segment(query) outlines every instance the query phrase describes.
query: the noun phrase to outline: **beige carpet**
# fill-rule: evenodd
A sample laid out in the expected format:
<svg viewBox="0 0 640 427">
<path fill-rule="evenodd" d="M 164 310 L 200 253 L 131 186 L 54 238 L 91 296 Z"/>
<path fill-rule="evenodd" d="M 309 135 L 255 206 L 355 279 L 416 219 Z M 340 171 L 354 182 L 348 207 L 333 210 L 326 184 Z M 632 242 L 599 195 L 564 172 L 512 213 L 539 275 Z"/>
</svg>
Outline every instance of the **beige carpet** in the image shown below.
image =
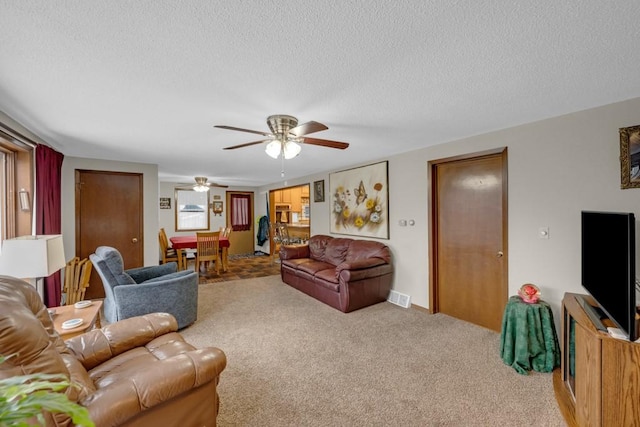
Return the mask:
<svg viewBox="0 0 640 427">
<path fill-rule="evenodd" d="M 261 278 L 209 284 L 199 286 L 199 311 L 196 323 L 182 332 L 196 346 L 216 346 L 224 350 L 228 358 L 228 366 L 221 376 L 219 385 L 220 405 L 219 426 L 565 426 L 553 393 L 551 374 L 518 375 L 511 367 L 504 365 L 499 356 L 499 334 L 444 315 L 433 315 L 414 309 L 405 309 L 385 302 L 346 315 L 282 283 L 278 275 Z"/>
</svg>

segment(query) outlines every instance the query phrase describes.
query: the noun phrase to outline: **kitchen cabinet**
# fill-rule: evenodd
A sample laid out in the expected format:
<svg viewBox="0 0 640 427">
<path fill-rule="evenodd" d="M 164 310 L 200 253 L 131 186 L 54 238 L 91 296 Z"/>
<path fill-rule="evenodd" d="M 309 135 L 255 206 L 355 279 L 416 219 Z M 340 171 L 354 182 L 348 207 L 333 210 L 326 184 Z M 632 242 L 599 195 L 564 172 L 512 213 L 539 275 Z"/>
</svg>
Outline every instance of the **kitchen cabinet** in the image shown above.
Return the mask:
<svg viewBox="0 0 640 427">
<path fill-rule="evenodd" d="M 294 212 L 300 213 L 301 211 L 301 191 L 300 187 L 295 187 L 290 189 L 291 203 L 291 210 Z"/>
<path fill-rule="evenodd" d="M 284 190 L 280 190 L 274 191 L 274 202 L 277 203 L 285 203 L 290 204 L 291 202 L 291 189 L 282 189 Z"/>
</svg>

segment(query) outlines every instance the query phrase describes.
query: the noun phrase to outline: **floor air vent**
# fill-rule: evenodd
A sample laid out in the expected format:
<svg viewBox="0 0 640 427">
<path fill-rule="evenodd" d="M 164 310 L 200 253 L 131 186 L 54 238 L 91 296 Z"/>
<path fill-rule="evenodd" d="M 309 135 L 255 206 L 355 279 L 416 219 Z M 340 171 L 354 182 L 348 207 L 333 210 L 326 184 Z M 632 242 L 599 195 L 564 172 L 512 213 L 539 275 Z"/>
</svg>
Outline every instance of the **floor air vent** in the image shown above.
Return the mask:
<svg viewBox="0 0 640 427">
<path fill-rule="evenodd" d="M 402 307 L 407 308 L 410 306 L 410 296 L 405 294 L 403 294 L 393 290 L 391 290 L 388 299 L 388 301 L 394 304 L 398 305 Z"/>
</svg>

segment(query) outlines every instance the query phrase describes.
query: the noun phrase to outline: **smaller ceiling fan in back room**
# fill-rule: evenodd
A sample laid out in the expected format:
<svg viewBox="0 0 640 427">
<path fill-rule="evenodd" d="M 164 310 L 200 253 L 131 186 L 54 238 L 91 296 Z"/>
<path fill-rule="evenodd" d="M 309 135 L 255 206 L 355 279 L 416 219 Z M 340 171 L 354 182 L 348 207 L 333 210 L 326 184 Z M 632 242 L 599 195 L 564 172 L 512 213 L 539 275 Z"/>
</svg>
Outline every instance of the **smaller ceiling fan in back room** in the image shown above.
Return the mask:
<svg viewBox="0 0 640 427">
<path fill-rule="evenodd" d="M 272 115 L 267 118 L 267 124 L 271 132 L 265 132 L 223 125 L 216 125 L 213 127 L 224 129 L 243 132 L 252 133 L 264 136 L 268 138 L 224 148 L 226 150 L 236 149 L 259 144 L 266 143 L 265 152 L 271 157 L 275 159 L 281 156 L 283 163 L 281 175 L 284 177 L 284 160 L 294 158 L 301 152 L 301 148 L 300 144 L 307 144 L 339 149 L 346 149 L 349 145 L 348 143 L 323 139 L 313 138 L 305 135 L 329 129 L 327 126 L 319 122 L 311 121 L 298 125 L 298 118 L 288 115 Z"/>
<path fill-rule="evenodd" d="M 212 187 L 227 188 L 229 186 L 215 183 L 211 183 L 207 182 L 209 178 L 203 177 L 194 177 L 195 184 L 182 184 L 176 189 L 187 190 L 193 190 L 199 192 L 203 192 L 208 191 Z"/>
</svg>

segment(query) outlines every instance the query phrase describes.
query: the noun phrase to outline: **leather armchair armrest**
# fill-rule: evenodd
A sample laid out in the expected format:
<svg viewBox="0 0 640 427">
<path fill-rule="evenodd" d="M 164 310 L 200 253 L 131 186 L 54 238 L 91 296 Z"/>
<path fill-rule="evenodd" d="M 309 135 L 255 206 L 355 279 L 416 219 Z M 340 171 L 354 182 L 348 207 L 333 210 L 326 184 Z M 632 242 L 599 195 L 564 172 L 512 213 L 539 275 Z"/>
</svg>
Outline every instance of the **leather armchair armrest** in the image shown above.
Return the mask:
<svg viewBox="0 0 640 427">
<path fill-rule="evenodd" d="M 65 343 L 69 351 L 81 362 L 85 369 L 89 370 L 117 355 L 136 347 L 143 346 L 159 336 L 176 331 L 178 327 L 176 319 L 172 315 L 165 313 L 153 313 L 123 320 L 69 339 Z"/>
<path fill-rule="evenodd" d="M 292 246 L 282 245 L 280 248 L 280 259 L 288 259 L 307 258 L 310 256 L 309 245 L 298 245 Z"/>
<path fill-rule="evenodd" d="M 177 271 L 177 262 L 171 262 L 156 266 L 152 266 L 142 267 L 125 270 L 126 273 L 137 283 L 141 283 L 147 280 L 173 273 Z"/>
<path fill-rule="evenodd" d="M 366 267 L 362 266 L 357 269 L 351 269 L 339 268 L 346 263 L 339 265 L 336 269 L 336 277 L 345 282 L 351 282 L 361 280 L 372 277 L 377 277 L 386 274 L 391 273 L 393 269 L 392 265 L 378 259 L 379 263 L 373 263 Z"/>
<path fill-rule="evenodd" d="M 226 356 L 220 349 L 211 347 L 191 351 L 166 359 L 157 361 L 147 369 L 136 372 L 131 377 L 114 382 L 107 386 L 98 390 L 79 403 L 88 409 L 91 418 L 97 426 L 104 425 L 120 425 L 137 415 L 144 409 L 149 409 L 168 401 L 179 395 L 216 379 L 226 366 Z"/>
<path fill-rule="evenodd" d="M 350 262 L 344 262 L 340 264 L 336 267 L 336 274 L 339 275 L 342 270 L 357 270 L 374 267 L 380 265 L 386 264 L 385 260 L 378 258 L 369 258 Z"/>
</svg>

